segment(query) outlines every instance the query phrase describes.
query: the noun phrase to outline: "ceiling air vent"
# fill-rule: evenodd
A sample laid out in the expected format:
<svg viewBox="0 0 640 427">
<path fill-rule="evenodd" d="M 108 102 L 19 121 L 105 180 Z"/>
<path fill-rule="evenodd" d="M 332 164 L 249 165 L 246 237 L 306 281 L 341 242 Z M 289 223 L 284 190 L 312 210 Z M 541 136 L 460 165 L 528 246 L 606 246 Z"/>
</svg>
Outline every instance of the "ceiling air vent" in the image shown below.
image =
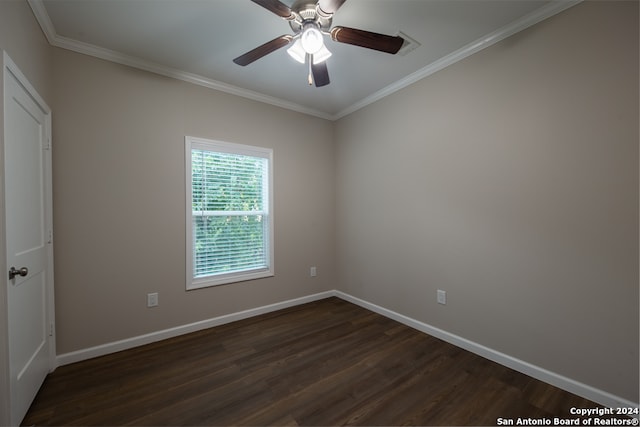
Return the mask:
<svg viewBox="0 0 640 427">
<path fill-rule="evenodd" d="M 404 56 L 414 50 L 418 48 L 421 44 L 404 33 L 399 31 L 396 35 L 402 37 L 404 40 L 404 42 L 400 49 L 397 53 L 397 55 Z"/>
</svg>

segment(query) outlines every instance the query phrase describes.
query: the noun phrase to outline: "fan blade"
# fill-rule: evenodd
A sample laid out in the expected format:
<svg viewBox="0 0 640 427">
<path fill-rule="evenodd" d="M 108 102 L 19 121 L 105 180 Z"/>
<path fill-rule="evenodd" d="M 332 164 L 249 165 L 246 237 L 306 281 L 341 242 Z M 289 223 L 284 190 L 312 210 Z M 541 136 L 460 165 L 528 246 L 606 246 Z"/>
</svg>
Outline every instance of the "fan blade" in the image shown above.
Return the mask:
<svg viewBox="0 0 640 427">
<path fill-rule="evenodd" d="M 277 0 L 250 0 L 275 14 L 285 19 L 289 20 L 294 19 L 294 16 L 291 9 L 286 5 Z"/>
<path fill-rule="evenodd" d="M 404 38 L 397 36 L 390 36 L 352 28 L 336 26 L 331 31 L 331 36 L 334 41 L 358 46 L 367 48 L 392 54 L 396 54 L 400 49 L 404 42 Z"/>
<path fill-rule="evenodd" d="M 325 15 L 332 15 L 344 4 L 346 0 L 319 0 L 318 6 Z"/>
<path fill-rule="evenodd" d="M 316 64 L 312 64 L 312 71 L 314 80 L 316 87 L 320 87 L 328 85 L 330 82 L 326 61 Z"/>
<path fill-rule="evenodd" d="M 260 46 L 234 59 L 233 62 L 241 66 L 245 66 L 287 45 L 294 39 L 291 35 L 283 35 Z"/>
</svg>

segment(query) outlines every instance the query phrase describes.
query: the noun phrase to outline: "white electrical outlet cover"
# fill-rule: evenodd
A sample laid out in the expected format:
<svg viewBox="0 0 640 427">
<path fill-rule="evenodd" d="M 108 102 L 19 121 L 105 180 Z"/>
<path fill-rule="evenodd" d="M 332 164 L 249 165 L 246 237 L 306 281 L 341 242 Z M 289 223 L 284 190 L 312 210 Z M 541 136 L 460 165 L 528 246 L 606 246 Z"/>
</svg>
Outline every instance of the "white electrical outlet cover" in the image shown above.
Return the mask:
<svg viewBox="0 0 640 427">
<path fill-rule="evenodd" d="M 147 307 L 154 307 L 158 305 L 158 294 L 156 293 L 151 293 L 147 295 Z"/>
</svg>

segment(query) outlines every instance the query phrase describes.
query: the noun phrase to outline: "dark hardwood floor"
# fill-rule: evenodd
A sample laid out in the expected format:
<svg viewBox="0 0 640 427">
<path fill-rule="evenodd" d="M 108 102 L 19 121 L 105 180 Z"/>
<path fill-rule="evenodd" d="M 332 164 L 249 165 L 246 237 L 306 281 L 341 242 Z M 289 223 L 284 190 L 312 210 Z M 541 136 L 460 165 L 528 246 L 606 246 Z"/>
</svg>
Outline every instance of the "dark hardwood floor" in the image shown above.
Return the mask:
<svg viewBox="0 0 640 427">
<path fill-rule="evenodd" d="M 594 403 L 536 380 L 379 315 L 337 298 L 329 298 L 121 352 L 61 367 L 48 376 L 22 425 L 312 425 L 496 425 L 498 419 L 571 417 L 568 409 L 599 407 Z"/>
</svg>

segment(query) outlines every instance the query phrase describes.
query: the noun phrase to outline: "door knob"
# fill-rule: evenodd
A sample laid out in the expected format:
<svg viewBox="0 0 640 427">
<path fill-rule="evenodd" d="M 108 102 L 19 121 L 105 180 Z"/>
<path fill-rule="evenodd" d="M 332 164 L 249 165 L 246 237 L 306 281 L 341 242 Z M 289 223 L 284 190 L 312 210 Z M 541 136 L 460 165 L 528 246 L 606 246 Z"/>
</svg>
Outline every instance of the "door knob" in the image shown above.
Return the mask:
<svg viewBox="0 0 640 427">
<path fill-rule="evenodd" d="M 27 267 L 23 267 L 19 269 L 14 268 L 16 267 L 11 267 L 9 271 L 9 280 L 13 280 L 16 276 L 20 276 L 24 277 L 28 275 L 28 271 Z"/>
</svg>

